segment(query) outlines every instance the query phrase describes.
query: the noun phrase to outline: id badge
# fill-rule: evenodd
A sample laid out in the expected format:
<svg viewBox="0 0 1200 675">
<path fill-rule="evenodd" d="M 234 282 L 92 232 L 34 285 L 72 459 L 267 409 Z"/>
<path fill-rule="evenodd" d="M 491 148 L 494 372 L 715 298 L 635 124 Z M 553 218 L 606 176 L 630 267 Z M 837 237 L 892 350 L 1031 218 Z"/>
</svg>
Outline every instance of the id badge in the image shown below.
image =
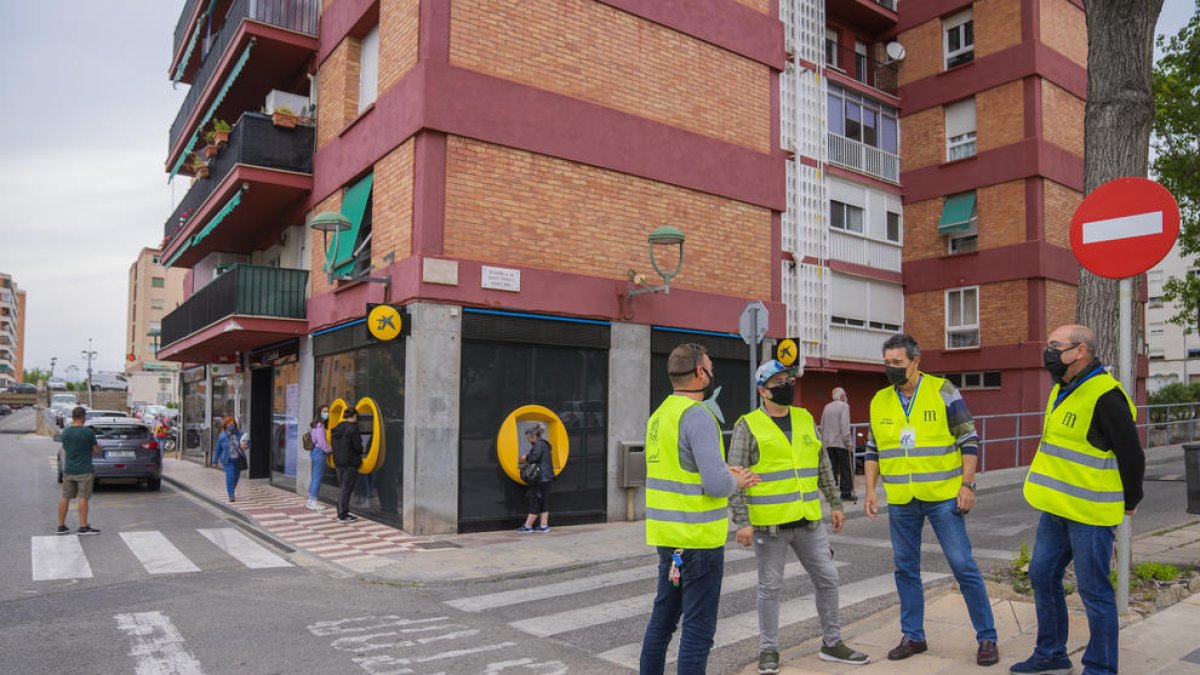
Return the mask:
<svg viewBox="0 0 1200 675">
<path fill-rule="evenodd" d="M 907 451 L 915 449 L 916 445 L 916 435 L 915 428 L 911 426 L 906 426 L 902 428 L 900 435 L 900 442 L 901 448 Z"/>
</svg>

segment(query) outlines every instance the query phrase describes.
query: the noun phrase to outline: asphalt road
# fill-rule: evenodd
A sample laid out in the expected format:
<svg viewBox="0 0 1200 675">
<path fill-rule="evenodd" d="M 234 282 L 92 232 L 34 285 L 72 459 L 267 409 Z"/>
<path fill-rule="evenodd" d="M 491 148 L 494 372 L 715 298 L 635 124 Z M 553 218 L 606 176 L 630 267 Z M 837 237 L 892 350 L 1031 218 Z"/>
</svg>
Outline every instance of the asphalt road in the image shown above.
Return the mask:
<svg viewBox="0 0 1200 675">
<path fill-rule="evenodd" d="M 93 499 L 92 524 L 104 531 L 97 537 L 54 536 L 55 508 L 60 491 L 52 469 L 53 442 L 26 434 L 0 433 L 0 453 L 8 470 L 0 475 L 0 499 L 7 522 L 0 530 L 0 650 L 6 672 L 37 673 L 411 673 L 423 675 L 470 673 L 619 673 L 635 662 L 654 589 L 651 555 L 540 578 L 417 588 L 366 582 L 304 554 L 279 548 L 208 505 L 166 486 L 156 494 L 134 484 L 102 484 Z M 842 581 L 842 622 L 849 623 L 895 603 L 886 517 L 872 522 L 852 506 L 846 530 L 833 541 Z M 716 646 L 708 672 L 734 673 L 758 657 L 753 557 L 733 544 L 728 555 Z M 983 572 L 1012 558 L 1023 540 L 1032 543 L 1036 517 L 1015 487 L 982 494 L 967 521 Z M 812 585 L 797 568 L 787 574 L 782 642 L 786 645 L 814 638 L 821 632 L 811 604 Z M 1147 497 L 1135 521 L 1135 532 L 1158 530 L 1186 520 L 1183 482 L 1148 482 Z M 925 568 L 934 584 L 950 583 L 949 572 L 928 529 Z M 1150 477 L 1181 472 L 1181 467 L 1151 466 Z"/>
</svg>

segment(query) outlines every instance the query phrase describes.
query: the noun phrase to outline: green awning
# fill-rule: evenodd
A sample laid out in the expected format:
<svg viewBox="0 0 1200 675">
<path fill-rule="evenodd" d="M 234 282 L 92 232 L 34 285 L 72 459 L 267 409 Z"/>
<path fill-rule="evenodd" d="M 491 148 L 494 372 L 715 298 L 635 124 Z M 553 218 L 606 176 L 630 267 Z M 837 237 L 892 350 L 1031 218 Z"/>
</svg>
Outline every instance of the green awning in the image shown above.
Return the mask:
<svg viewBox="0 0 1200 675">
<path fill-rule="evenodd" d="M 208 7 L 200 13 L 196 21 L 196 25 L 183 56 L 172 79 L 172 85 L 178 83 L 194 50 L 201 32 L 204 27 L 205 18 L 210 15 L 216 3 L 216 0 L 210 0 Z"/>
<path fill-rule="evenodd" d="M 170 172 L 168 182 L 170 183 L 183 165 L 187 157 L 191 153 L 203 130 L 228 92 L 248 60 L 251 49 L 255 44 L 257 38 L 252 38 L 233 67 L 229 75 L 225 80 L 205 114 L 199 121 L 189 141 Z"/>
<path fill-rule="evenodd" d="M 205 237 L 212 232 L 227 215 L 240 203 L 244 190 L 239 190 L 210 220 L 205 226 L 191 241 L 191 245 L 196 245 Z"/>
<path fill-rule="evenodd" d="M 342 203 L 341 212 L 352 224 L 349 230 L 338 233 L 336 241 L 331 242 L 326 259 L 332 261 L 331 266 L 334 275 L 347 274 L 352 271 L 354 262 L 353 257 L 354 248 L 370 198 L 373 181 L 373 172 L 345 190 Z"/>
<path fill-rule="evenodd" d="M 191 246 L 191 239 L 185 239 L 180 247 L 170 258 L 163 262 L 163 266 L 167 268 L 171 267 L 176 260 Z"/>
<path fill-rule="evenodd" d="M 946 196 L 941 217 L 939 223 L 938 234 L 942 235 L 967 229 L 975 210 L 976 200 L 975 191 L 961 194 Z"/>
</svg>

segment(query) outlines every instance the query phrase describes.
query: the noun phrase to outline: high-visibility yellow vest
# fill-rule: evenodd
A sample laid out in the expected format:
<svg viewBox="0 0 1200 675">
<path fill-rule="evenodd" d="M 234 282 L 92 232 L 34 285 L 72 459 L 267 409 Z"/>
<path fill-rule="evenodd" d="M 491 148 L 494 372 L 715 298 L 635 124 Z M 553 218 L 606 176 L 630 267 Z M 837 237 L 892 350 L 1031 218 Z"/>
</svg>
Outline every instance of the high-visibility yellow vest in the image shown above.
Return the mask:
<svg viewBox="0 0 1200 675">
<path fill-rule="evenodd" d="M 694 406 L 704 406 L 694 400 L 678 395 L 670 395 L 650 417 L 647 427 L 645 454 L 647 466 L 646 493 L 646 539 L 648 545 L 690 549 L 707 549 L 724 547 L 728 533 L 727 498 L 704 495 L 700 471 L 690 471 L 680 465 L 679 439 L 680 423 L 685 412 Z M 719 423 L 713 417 L 714 433 L 720 437 Z M 725 457 L 724 441 L 721 436 L 721 457 Z"/>
<path fill-rule="evenodd" d="M 870 418 L 871 430 L 878 449 L 880 471 L 889 504 L 906 504 L 914 498 L 923 501 L 944 501 L 956 497 L 962 485 L 962 458 L 955 437 L 950 433 L 945 402 L 940 393 L 945 379 L 922 373 L 910 410 L 906 413 L 895 388 L 891 386 L 877 392 L 870 404 Z M 909 426 L 915 431 L 915 447 L 902 448 L 902 429 Z"/>
<path fill-rule="evenodd" d="M 1125 508 L 1123 484 L 1114 452 L 1101 450 L 1090 444 L 1087 438 L 1097 402 L 1101 396 L 1115 388 L 1121 391 L 1129 405 L 1131 417 L 1136 420 L 1136 408 L 1117 380 L 1104 371 L 1085 380 L 1055 408 L 1054 403 L 1060 390 L 1059 384 L 1053 387 L 1047 404 L 1042 439 L 1024 483 L 1024 495 L 1029 504 L 1037 509 L 1085 524 L 1101 526 L 1115 526 L 1122 522 Z"/>
<path fill-rule="evenodd" d="M 746 502 L 751 525 L 767 526 L 793 522 L 802 519 L 816 521 L 822 518 L 818 492 L 818 466 L 821 447 L 811 415 L 802 408 L 790 407 L 791 434 L 792 438 L 790 442 L 777 424 L 760 408 L 743 417 L 755 439 L 758 450 L 758 461 L 749 468 L 762 479 L 760 483 L 746 490 Z"/>
</svg>

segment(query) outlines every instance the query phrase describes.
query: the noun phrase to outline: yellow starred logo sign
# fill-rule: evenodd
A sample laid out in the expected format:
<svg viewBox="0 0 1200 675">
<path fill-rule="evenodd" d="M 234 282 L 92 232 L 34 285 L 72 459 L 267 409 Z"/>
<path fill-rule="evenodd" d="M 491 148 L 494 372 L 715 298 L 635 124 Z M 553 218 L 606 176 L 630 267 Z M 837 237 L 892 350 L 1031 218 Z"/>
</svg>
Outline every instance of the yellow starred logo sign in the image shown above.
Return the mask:
<svg viewBox="0 0 1200 675">
<path fill-rule="evenodd" d="M 776 350 L 776 359 L 782 364 L 787 367 L 791 367 L 797 360 L 799 353 L 798 347 L 795 341 L 791 339 L 784 339 L 778 343 Z"/>
<path fill-rule="evenodd" d="M 367 318 L 368 330 L 373 337 L 381 341 L 389 341 L 397 337 L 403 329 L 403 319 L 398 309 L 390 305 L 380 304 L 371 309 Z"/>
</svg>

